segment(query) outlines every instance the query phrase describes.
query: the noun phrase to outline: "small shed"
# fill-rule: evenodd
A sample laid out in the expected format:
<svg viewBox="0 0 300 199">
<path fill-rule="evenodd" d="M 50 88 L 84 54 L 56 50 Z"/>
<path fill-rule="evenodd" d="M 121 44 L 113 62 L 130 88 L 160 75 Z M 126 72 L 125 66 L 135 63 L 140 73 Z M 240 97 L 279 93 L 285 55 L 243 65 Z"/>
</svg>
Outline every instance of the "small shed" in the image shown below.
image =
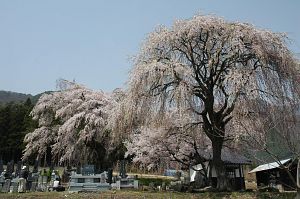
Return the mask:
<svg viewBox="0 0 300 199">
<path fill-rule="evenodd" d="M 229 180 L 229 185 L 232 190 L 244 190 L 245 188 L 244 166 L 252 164 L 251 163 L 251 161 L 247 158 L 243 156 L 232 150 L 227 149 L 223 149 L 222 152 L 221 157 L 225 165 L 226 173 L 227 176 Z M 207 169 L 207 177 L 208 179 L 209 177 L 213 187 L 217 186 L 217 175 L 215 170 L 211 163 L 212 159 L 210 155 L 208 158 L 207 156 L 207 162 L 204 163 Z M 195 177 L 197 172 L 201 172 L 202 168 L 201 163 L 190 168 L 190 178 L 191 182 L 195 181 Z"/>
<path fill-rule="evenodd" d="M 296 180 L 297 172 L 297 161 L 294 161 L 290 158 L 282 160 L 281 160 L 277 162 L 273 162 L 261 165 L 260 165 L 249 172 L 250 173 L 255 173 L 256 175 L 256 179 L 257 187 L 260 188 L 268 186 L 269 187 L 275 187 L 279 189 L 280 190 L 288 191 L 293 190 L 296 188 L 292 180 L 288 175 L 288 174 L 285 170 L 281 168 L 281 165 L 286 166 L 288 167 L 291 173 L 295 180 Z"/>
</svg>

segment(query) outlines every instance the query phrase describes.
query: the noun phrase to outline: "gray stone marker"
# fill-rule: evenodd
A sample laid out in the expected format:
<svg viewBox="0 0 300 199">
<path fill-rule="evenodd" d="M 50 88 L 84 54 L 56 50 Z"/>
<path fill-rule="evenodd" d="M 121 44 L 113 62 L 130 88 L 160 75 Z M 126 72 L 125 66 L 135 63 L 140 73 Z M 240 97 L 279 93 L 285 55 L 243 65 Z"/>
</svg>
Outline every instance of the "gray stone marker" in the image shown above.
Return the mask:
<svg viewBox="0 0 300 199">
<path fill-rule="evenodd" d="M 82 167 L 81 172 L 82 175 L 94 175 L 95 173 L 95 166 L 93 165 L 84 165 L 86 166 Z"/>
<path fill-rule="evenodd" d="M 120 177 L 122 178 L 126 178 L 127 177 L 126 170 L 126 164 L 125 160 L 121 160 L 120 165 Z"/>
<path fill-rule="evenodd" d="M 47 190 L 48 180 L 48 176 L 42 176 L 42 190 L 45 191 Z"/>
<path fill-rule="evenodd" d="M 5 193 L 9 192 L 10 188 L 11 180 L 10 179 L 6 179 L 2 189 L 2 193 Z"/>
<path fill-rule="evenodd" d="M 63 183 L 68 183 L 70 178 L 70 173 L 68 172 L 64 169 L 62 174 L 61 181 Z"/>
<path fill-rule="evenodd" d="M 26 190 L 28 190 L 28 192 L 31 188 L 33 180 L 32 174 L 30 171 L 28 174 L 26 185 Z"/>
<path fill-rule="evenodd" d="M 39 163 L 39 159 L 36 159 L 34 165 L 32 173 L 38 173 L 38 169 L 40 161 Z"/>
<path fill-rule="evenodd" d="M 38 182 L 32 182 L 30 190 L 30 192 L 35 192 L 37 189 Z"/>
<path fill-rule="evenodd" d="M 7 167 L 7 172 L 9 172 L 11 174 L 15 171 L 14 166 L 15 165 L 14 160 L 11 160 L 8 168 Z"/>
<path fill-rule="evenodd" d="M 15 178 L 11 180 L 10 192 L 13 193 L 14 193 L 18 192 L 18 188 L 19 178 Z"/>
<path fill-rule="evenodd" d="M 18 161 L 16 170 L 15 175 L 17 177 L 19 177 L 21 172 L 22 162 L 23 161 Z"/>
<path fill-rule="evenodd" d="M 32 183 L 30 189 L 32 191 L 36 191 L 38 186 L 39 173 L 32 173 Z"/>
<path fill-rule="evenodd" d="M 8 178 L 11 179 L 14 168 L 13 170 L 13 162 L 11 161 L 7 163 L 7 167 L 5 175 L 5 178 L 8 179 Z"/>
<path fill-rule="evenodd" d="M 38 191 L 42 191 L 42 186 L 43 176 L 41 175 L 39 175 L 38 178 L 36 190 Z"/>
<path fill-rule="evenodd" d="M 26 179 L 22 178 L 19 179 L 18 187 L 18 191 L 19 193 L 23 193 L 26 192 Z"/>
<path fill-rule="evenodd" d="M 79 166 L 76 167 L 76 172 L 77 174 L 81 174 L 81 167 Z"/>
<path fill-rule="evenodd" d="M 101 173 L 100 176 L 100 183 L 104 183 L 102 184 L 106 183 L 106 178 L 107 180 L 106 173 Z"/>
</svg>

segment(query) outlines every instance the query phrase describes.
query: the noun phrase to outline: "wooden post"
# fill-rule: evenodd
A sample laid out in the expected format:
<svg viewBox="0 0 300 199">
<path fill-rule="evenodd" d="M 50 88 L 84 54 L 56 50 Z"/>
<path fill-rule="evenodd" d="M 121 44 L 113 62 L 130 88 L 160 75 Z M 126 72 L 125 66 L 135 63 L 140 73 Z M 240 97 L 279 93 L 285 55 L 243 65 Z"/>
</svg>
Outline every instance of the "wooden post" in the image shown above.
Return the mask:
<svg viewBox="0 0 300 199">
<path fill-rule="evenodd" d="M 300 158 L 298 159 L 297 172 L 297 185 L 299 189 L 300 186 Z"/>
<path fill-rule="evenodd" d="M 240 164 L 238 164 L 239 167 L 237 168 L 239 168 L 240 182 L 241 189 L 245 189 L 245 182 L 244 177 L 242 173 L 242 169 L 241 171 L 242 165 Z"/>
<path fill-rule="evenodd" d="M 297 173 L 297 184 L 296 191 L 297 189 L 297 194 L 295 198 L 296 199 L 300 199 L 300 158 L 298 158 Z"/>
</svg>

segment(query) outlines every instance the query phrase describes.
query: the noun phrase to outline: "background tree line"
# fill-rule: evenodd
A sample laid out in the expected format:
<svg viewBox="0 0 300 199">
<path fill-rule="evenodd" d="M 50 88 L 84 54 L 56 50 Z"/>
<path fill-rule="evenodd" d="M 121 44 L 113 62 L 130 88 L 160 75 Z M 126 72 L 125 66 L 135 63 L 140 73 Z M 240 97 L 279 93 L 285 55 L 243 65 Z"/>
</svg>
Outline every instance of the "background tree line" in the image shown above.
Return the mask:
<svg viewBox="0 0 300 199">
<path fill-rule="evenodd" d="M 24 136 L 29 132 L 33 131 L 37 126 L 37 122 L 34 121 L 30 115 L 30 113 L 34 105 L 29 97 L 25 102 L 16 102 L 12 101 L 7 103 L 0 104 L 0 155 L 5 163 L 13 159 L 13 160 L 17 161 L 21 159 L 22 155 L 22 151 L 24 150 L 25 145 L 23 142 Z"/>
</svg>

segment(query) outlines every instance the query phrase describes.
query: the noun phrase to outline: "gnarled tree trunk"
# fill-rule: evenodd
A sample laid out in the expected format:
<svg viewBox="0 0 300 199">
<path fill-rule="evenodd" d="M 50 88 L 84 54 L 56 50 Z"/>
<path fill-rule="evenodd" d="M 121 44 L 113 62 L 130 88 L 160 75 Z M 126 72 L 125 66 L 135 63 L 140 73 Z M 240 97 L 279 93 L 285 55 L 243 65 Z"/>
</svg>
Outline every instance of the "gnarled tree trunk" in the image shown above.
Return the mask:
<svg viewBox="0 0 300 199">
<path fill-rule="evenodd" d="M 217 178 L 217 185 L 215 188 L 220 191 L 227 191 L 229 187 L 228 186 L 228 180 L 226 175 L 226 171 L 224 163 L 221 158 L 221 154 L 223 143 L 223 139 L 221 138 L 215 138 L 213 142 L 212 140 L 213 154 L 212 165 L 216 172 Z"/>
</svg>

